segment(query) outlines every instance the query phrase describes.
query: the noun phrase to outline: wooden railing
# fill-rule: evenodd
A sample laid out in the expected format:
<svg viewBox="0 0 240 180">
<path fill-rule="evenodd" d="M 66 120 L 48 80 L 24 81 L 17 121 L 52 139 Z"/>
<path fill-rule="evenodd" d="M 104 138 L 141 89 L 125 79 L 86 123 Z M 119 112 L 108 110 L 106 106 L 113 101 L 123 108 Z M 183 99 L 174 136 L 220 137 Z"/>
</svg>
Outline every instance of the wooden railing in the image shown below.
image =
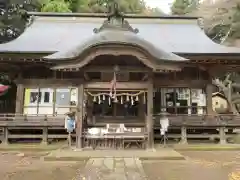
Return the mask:
<svg viewBox="0 0 240 180">
<path fill-rule="evenodd" d="M 170 126 L 177 126 L 182 127 L 180 126 L 193 127 L 218 127 L 222 126 L 227 127 L 232 127 L 237 128 L 235 127 L 240 127 L 240 115 L 226 114 L 222 115 L 167 115 L 167 116 L 169 120 Z M 160 125 L 159 120 L 160 122 L 160 117 L 159 115 L 155 115 L 154 118 L 154 123 L 156 126 Z"/>
<path fill-rule="evenodd" d="M 177 115 L 167 115 L 168 118 L 170 123 L 170 126 L 202 126 L 200 127 L 209 126 L 213 126 L 220 127 L 218 126 L 233 127 L 240 127 L 240 115 L 227 114 L 221 115 L 183 115 L 179 114 Z M 30 126 L 64 126 L 64 120 L 65 116 L 63 115 L 59 115 L 55 116 L 51 115 L 33 115 L 13 114 L 0 114 L 0 127 L 7 126 L 25 126 L 23 125 Z M 154 122 L 154 123 L 157 127 L 159 124 L 160 116 L 156 115 L 153 116 Z"/>
<path fill-rule="evenodd" d="M 40 126 L 44 126 L 55 127 L 64 126 L 64 115 L 53 116 L 51 115 L 32 115 L 14 114 L 0 114 L 0 127 L 9 126 L 9 127 L 14 126 L 35 126 L 33 127 Z"/>
<path fill-rule="evenodd" d="M 47 143 L 50 139 L 67 139 L 67 134 L 64 129 L 64 115 L 59 115 L 55 116 L 49 115 L 34 115 L 12 114 L 0 114 L 0 138 L 2 143 L 7 143 L 9 139 L 25 138 L 32 139 L 36 138 L 41 139 L 43 143 Z M 174 134 L 169 134 L 169 137 L 181 139 L 182 142 L 187 142 L 187 138 L 208 138 L 213 137 L 219 139 L 221 143 L 225 142 L 228 137 L 232 136 L 232 134 L 226 133 L 226 130 L 230 130 L 240 128 L 240 115 L 225 114 L 223 115 L 168 115 L 169 120 L 170 124 L 170 129 L 173 128 L 178 129 L 178 132 Z M 203 130 L 203 133 L 207 129 L 215 129 L 218 134 L 208 134 L 204 133 L 194 134 L 188 132 L 192 129 Z M 160 116 L 156 115 L 154 118 L 154 129 L 159 131 L 160 127 Z M 56 134 L 56 130 L 61 130 L 61 133 L 57 132 Z M 31 133 L 25 133 L 25 131 L 31 131 Z M 145 126 L 144 122 L 141 126 Z M 155 134 L 155 138 L 159 135 Z M 134 127 L 134 124 L 130 126 Z M 39 133 L 35 133 L 36 130 Z M 181 134 L 179 131 L 181 129 Z M 75 134 L 72 135 L 75 136 Z"/>
</svg>

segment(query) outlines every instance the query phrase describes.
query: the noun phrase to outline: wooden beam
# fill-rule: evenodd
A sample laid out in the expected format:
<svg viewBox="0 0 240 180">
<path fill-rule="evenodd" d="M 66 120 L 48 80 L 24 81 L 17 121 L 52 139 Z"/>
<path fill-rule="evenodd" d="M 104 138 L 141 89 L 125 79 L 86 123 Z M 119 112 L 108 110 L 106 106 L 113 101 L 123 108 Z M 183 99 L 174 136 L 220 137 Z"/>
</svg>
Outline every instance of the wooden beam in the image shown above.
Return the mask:
<svg viewBox="0 0 240 180">
<path fill-rule="evenodd" d="M 86 72 L 112 72 L 114 71 L 113 67 L 99 66 L 90 66 L 92 67 L 83 68 L 83 70 L 81 71 Z M 123 66 L 119 66 L 120 72 L 149 72 L 153 70 L 148 69 L 150 68 L 142 67 L 135 67 Z"/>
<path fill-rule="evenodd" d="M 116 88 L 119 89 L 129 89 L 134 90 L 134 89 L 138 90 L 143 89 L 147 89 L 148 87 L 148 83 L 146 82 L 117 82 Z M 105 89 L 109 90 L 110 88 L 110 83 L 108 82 L 90 82 L 85 84 L 85 88 L 90 89 Z"/>
<path fill-rule="evenodd" d="M 184 80 L 178 80 L 162 79 L 154 79 L 154 87 L 183 87 L 189 87 L 202 88 L 206 86 L 208 82 L 208 80 L 192 80 L 188 79 Z"/>
<path fill-rule="evenodd" d="M 23 84 L 28 87 L 48 87 L 63 86 L 75 86 L 80 84 L 84 82 L 84 80 L 82 79 L 22 79 L 20 80 L 16 80 L 16 83 L 19 83 Z"/>
</svg>

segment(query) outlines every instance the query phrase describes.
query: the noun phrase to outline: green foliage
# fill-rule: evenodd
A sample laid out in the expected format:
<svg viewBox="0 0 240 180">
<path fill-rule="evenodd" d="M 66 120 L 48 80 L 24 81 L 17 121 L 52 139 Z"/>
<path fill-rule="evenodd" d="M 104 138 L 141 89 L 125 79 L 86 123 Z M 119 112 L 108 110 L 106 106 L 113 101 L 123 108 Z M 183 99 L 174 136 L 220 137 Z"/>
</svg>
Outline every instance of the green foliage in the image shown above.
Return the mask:
<svg viewBox="0 0 240 180">
<path fill-rule="evenodd" d="M 18 1 L 14 0 L 10 0 L 9 2 L 4 5 L 3 9 L 0 10 L 1 15 L 0 18 L 0 43 L 5 43 L 17 38 L 18 37 L 23 33 L 26 27 L 30 24 L 31 24 L 32 20 L 31 18 L 27 16 L 26 11 L 33 11 L 37 9 L 36 7 L 36 3 L 32 3 L 32 1 L 28 1 L 20 0 Z"/>
<path fill-rule="evenodd" d="M 111 1 L 109 0 L 71 0 L 70 3 L 70 8 L 72 12 L 91 13 L 104 13 L 108 11 L 108 9 L 107 4 Z M 142 13 L 146 8 L 145 4 L 143 0 L 117 0 L 118 3 L 121 11 L 127 13 Z"/>
<path fill-rule="evenodd" d="M 171 10 L 173 15 L 184 15 L 192 11 L 197 8 L 199 1 L 200 0 L 175 0 L 173 4 L 172 5 Z"/>
<path fill-rule="evenodd" d="M 47 1 L 43 3 L 41 9 L 42 12 L 72 12 L 70 8 L 70 3 L 66 2 L 63 0 L 45 0 Z"/>
</svg>

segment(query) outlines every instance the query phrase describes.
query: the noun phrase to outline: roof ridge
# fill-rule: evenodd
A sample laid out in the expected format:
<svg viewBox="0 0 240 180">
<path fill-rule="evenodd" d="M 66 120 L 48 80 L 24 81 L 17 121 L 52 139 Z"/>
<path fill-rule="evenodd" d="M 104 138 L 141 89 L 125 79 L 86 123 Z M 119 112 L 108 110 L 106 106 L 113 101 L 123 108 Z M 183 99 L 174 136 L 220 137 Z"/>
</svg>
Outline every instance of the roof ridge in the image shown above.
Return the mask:
<svg viewBox="0 0 240 180">
<path fill-rule="evenodd" d="M 107 14 L 103 13 L 63 13 L 45 12 L 26 12 L 30 15 L 42 17 L 80 17 L 85 18 L 83 17 L 98 18 L 104 18 L 108 17 Z M 132 14 L 127 14 L 123 15 L 124 18 L 149 19 L 177 19 L 188 20 L 192 20 L 200 18 L 199 16 L 191 16 L 185 15 L 187 16 L 171 15 L 163 15 L 159 16 L 153 15 L 148 16 L 150 15 Z"/>
<path fill-rule="evenodd" d="M 107 18 L 100 18 L 102 17 L 97 18 L 83 17 L 56 17 L 50 16 L 52 17 L 37 16 L 36 18 L 35 16 L 35 21 L 40 22 L 47 22 L 66 23 L 98 23 L 102 24 L 106 19 Z M 127 18 L 129 19 L 125 19 L 131 24 L 131 23 L 136 24 L 173 24 L 196 24 L 198 23 L 198 19 L 143 19 Z"/>
</svg>

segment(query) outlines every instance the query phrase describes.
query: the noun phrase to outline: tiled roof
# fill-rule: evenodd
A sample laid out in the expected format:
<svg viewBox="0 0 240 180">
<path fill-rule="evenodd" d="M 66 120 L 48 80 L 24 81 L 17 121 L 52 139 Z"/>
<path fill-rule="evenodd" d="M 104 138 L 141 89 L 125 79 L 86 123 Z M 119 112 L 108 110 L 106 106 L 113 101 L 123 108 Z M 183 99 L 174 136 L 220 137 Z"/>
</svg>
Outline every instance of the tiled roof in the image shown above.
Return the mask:
<svg viewBox="0 0 240 180">
<path fill-rule="evenodd" d="M 101 26 L 105 18 L 79 18 L 65 17 L 67 18 L 59 17 L 37 17 L 34 23 L 17 39 L 9 43 L 0 45 L 0 52 L 23 53 L 30 53 L 55 52 L 69 50 L 75 48 L 80 44 L 86 42 L 93 37 L 94 34 L 93 29 Z M 240 54 L 240 48 L 228 47 L 221 45 L 215 43 L 205 35 L 204 31 L 199 27 L 196 19 L 183 20 L 181 19 L 170 19 L 166 20 L 160 19 L 127 19 L 133 28 L 138 28 L 140 32 L 136 35 L 141 39 L 151 43 L 155 47 L 167 52 L 182 54 L 223 54 L 227 53 L 236 54 Z"/>
</svg>

